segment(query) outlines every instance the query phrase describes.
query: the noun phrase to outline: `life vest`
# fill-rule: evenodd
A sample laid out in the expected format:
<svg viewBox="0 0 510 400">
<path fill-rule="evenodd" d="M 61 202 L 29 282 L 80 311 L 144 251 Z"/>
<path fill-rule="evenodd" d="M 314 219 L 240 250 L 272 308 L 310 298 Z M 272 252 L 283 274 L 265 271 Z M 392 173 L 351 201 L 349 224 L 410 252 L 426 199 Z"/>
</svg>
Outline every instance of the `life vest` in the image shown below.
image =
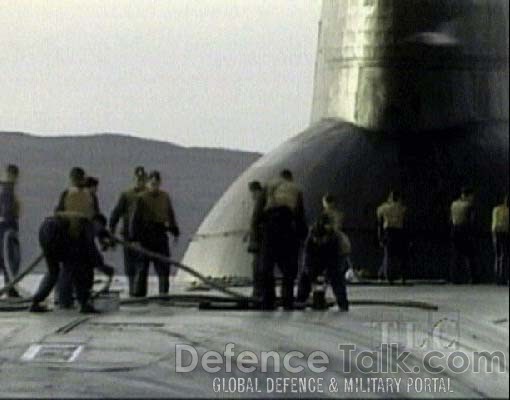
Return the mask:
<svg viewBox="0 0 510 400">
<path fill-rule="evenodd" d="M 147 191 L 140 195 L 140 199 L 142 203 L 143 210 L 143 214 L 142 218 L 144 222 L 166 225 L 170 225 L 171 221 L 169 221 L 170 203 L 169 197 L 167 193 L 163 191 L 160 191 L 156 193 L 152 193 Z"/>
<path fill-rule="evenodd" d="M 95 214 L 94 201 L 92 194 L 87 189 L 72 187 L 65 193 L 63 210 L 56 213 L 57 216 L 65 218 L 69 220 L 69 233 L 73 238 L 77 238 L 81 233 L 83 226 L 83 220 L 91 221 Z"/>
</svg>

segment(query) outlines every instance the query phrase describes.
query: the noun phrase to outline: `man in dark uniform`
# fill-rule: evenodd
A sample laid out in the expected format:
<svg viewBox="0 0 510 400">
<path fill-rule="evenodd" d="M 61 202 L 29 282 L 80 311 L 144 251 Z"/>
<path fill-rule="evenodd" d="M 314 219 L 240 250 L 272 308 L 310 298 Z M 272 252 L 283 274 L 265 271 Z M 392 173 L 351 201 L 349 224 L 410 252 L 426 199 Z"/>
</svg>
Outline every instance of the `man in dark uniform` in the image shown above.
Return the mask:
<svg viewBox="0 0 510 400">
<path fill-rule="evenodd" d="M 9 283 L 10 279 L 18 274 L 20 261 L 20 252 L 18 234 L 19 228 L 20 204 L 15 192 L 15 190 L 19 175 L 19 170 L 17 166 L 12 164 L 7 166 L 5 173 L 5 179 L 1 182 L 0 201 L 0 269 L 3 269 L 5 283 Z M 10 297 L 19 297 L 17 290 L 13 287 L 6 295 Z"/>
<path fill-rule="evenodd" d="M 253 297 L 258 298 L 261 296 L 262 284 L 262 276 L 260 264 L 260 250 L 262 230 L 260 213 L 263 212 L 264 200 L 263 201 L 264 191 L 260 181 L 253 181 L 249 183 L 249 189 L 253 202 L 253 206 L 254 206 L 250 223 L 250 231 L 248 235 L 248 252 L 253 254 L 252 268 L 253 278 Z M 262 202 L 258 201 L 262 198 Z"/>
<path fill-rule="evenodd" d="M 69 236 L 69 222 L 66 218 L 59 216 L 46 217 L 39 230 L 39 242 L 43 252 L 47 265 L 48 270 L 45 275 L 32 299 L 31 312 L 43 312 L 50 311 L 46 307 L 41 304 L 49 295 L 56 285 L 60 275 L 62 265 L 65 261 L 68 253 L 67 252 L 72 243 Z M 93 276 L 87 269 L 87 274 L 73 276 L 70 272 L 71 279 L 79 279 L 78 285 L 79 291 L 76 296 L 81 299 L 89 294 L 83 293 L 86 289 L 90 290 L 93 282 Z M 99 215 L 93 219 L 95 237 L 100 237 L 106 225 L 106 220 L 103 216 Z M 90 264 L 97 266 L 104 262 L 97 248 L 91 248 L 88 252 L 90 259 Z M 88 305 L 81 312 L 95 312 Z M 106 270 L 112 267 L 104 266 Z"/>
<path fill-rule="evenodd" d="M 119 221 L 122 219 L 123 223 L 121 234 L 124 240 L 129 240 L 129 220 L 132 215 L 137 198 L 142 192 L 146 190 L 146 174 L 144 168 L 140 166 L 135 168 L 134 176 L 135 180 L 135 183 L 133 187 L 123 192 L 111 214 L 109 223 L 110 231 L 114 236 Z M 129 290 L 129 295 L 134 297 L 134 281 L 137 263 L 140 261 L 140 256 L 128 248 L 123 248 L 125 273 L 128 280 Z"/>
<path fill-rule="evenodd" d="M 474 199 L 474 191 L 470 188 L 463 188 L 461 194 L 460 198 L 451 203 L 451 212 L 450 219 L 452 236 L 453 252 L 453 256 L 449 276 L 449 281 L 455 283 L 468 283 L 470 274 L 472 283 L 479 283 L 479 278 L 478 270 L 475 259 L 476 254 L 475 247 L 475 214 L 473 205 Z"/>
<path fill-rule="evenodd" d="M 161 177 L 159 171 L 152 171 L 148 178 L 147 190 L 142 193 L 137 197 L 130 230 L 130 240 L 139 243 L 143 248 L 170 258 L 170 250 L 167 232 L 170 232 L 177 240 L 180 234 L 172 204 L 171 199 L 168 193 L 160 189 L 161 183 Z M 158 276 L 159 284 L 159 294 L 168 294 L 169 288 L 170 264 L 148 257 L 144 257 L 143 260 L 137 267 L 135 278 L 135 286 L 134 295 L 137 297 L 143 297 L 147 295 L 148 278 L 148 272 L 151 261 L 152 262 Z"/>
<path fill-rule="evenodd" d="M 323 212 L 313 226 L 307 239 L 305 245 L 305 263 L 303 272 L 300 277 L 297 300 L 301 305 L 300 309 L 304 307 L 312 289 L 312 283 L 316 282 L 318 277 L 324 275 L 331 286 L 335 295 L 340 311 L 347 312 L 349 307 L 345 282 L 345 273 L 347 269 L 346 256 L 341 254 L 340 245 L 340 239 L 335 227 L 336 221 L 330 212 Z"/>
<path fill-rule="evenodd" d="M 504 202 L 493 209 L 492 218 L 492 232 L 495 257 L 495 280 L 498 285 L 507 285 L 509 281 L 509 257 L 508 253 L 509 237 L 509 215 L 508 194 L 504 196 Z"/>
<path fill-rule="evenodd" d="M 384 257 L 382 265 L 379 272 L 379 278 L 385 278 L 392 285 L 395 278 L 399 274 L 404 284 L 407 276 L 407 265 L 409 246 L 406 215 L 408 209 L 401 203 L 401 196 L 399 192 L 394 190 L 390 192 L 388 200 L 378 207 L 377 211 L 378 231 L 378 237 L 381 244 L 384 248 Z"/>
<path fill-rule="evenodd" d="M 262 310 L 273 310 L 275 306 L 275 285 L 274 270 L 277 265 L 282 273 L 282 302 L 285 310 L 292 310 L 294 306 L 294 283 L 297 276 L 299 252 L 302 244 L 306 237 L 308 228 L 306 222 L 304 210 L 303 195 L 301 188 L 294 182 L 292 173 L 288 170 L 283 170 L 278 178 L 269 182 L 266 187 L 264 199 L 260 199 L 257 207 L 261 207 L 261 202 L 265 201 L 264 211 L 262 215 L 262 234 L 260 259 L 263 277 L 262 300 Z"/>
</svg>

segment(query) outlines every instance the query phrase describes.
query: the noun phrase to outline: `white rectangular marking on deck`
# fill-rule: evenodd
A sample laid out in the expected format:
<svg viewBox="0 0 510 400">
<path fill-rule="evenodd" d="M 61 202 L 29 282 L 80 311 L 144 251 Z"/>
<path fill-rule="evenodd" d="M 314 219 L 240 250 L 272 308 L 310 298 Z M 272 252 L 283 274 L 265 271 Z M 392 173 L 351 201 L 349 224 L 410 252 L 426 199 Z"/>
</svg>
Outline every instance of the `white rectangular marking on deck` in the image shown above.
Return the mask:
<svg viewBox="0 0 510 400">
<path fill-rule="evenodd" d="M 32 344 L 21 357 L 21 361 L 30 362 L 45 362 L 66 363 L 70 363 L 76 360 L 79 355 L 84 349 L 84 345 L 68 344 Z"/>
</svg>

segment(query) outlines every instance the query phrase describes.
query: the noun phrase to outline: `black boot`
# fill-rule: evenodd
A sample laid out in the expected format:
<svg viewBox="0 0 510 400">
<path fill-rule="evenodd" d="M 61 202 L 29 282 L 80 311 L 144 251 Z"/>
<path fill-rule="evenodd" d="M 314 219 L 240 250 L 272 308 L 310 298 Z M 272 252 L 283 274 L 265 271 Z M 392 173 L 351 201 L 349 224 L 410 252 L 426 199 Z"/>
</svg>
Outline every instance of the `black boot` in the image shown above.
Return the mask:
<svg viewBox="0 0 510 400">
<path fill-rule="evenodd" d="M 81 306 L 80 313 L 85 314 L 100 314 L 101 312 L 95 308 L 91 304 L 87 303 Z"/>
<path fill-rule="evenodd" d="M 146 270 L 139 270 L 135 275 L 133 285 L 133 291 L 134 297 L 146 297 L 148 288 L 148 275 Z"/>
<path fill-rule="evenodd" d="M 29 309 L 29 312 L 38 313 L 42 313 L 52 311 L 47 308 L 47 307 L 42 305 L 38 303 L 32 303 Z"/>
<path fill-rule="evenodd" d="M 160 276 L 158 277 L 159 283 L 159 294 L 161 295 L 165 295 L 169 293 L 169 285 L 170 285 L 168 276 Z"/>
<path fill-rule="evenodd" d="M 21 296 L 17 290 L 13 288 L 8 291 L 8 295 L 6 295 L 10 298 L 20 298 Z"/>
<path fill-rule="evenodd" d="M 134 276 L 129 276 L 127 277 L 128 281 L 128 285 L 129 297 L 135 297 L 135 291 Z"/>
</svg>

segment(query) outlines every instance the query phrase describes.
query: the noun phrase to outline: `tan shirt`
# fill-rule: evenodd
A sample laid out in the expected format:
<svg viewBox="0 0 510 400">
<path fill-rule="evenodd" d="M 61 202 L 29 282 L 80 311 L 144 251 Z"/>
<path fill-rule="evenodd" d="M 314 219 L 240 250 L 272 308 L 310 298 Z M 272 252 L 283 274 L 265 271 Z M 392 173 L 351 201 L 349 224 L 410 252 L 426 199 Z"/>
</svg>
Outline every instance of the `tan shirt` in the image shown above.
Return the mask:
<svg viewBox="0 0 510 400">
<path fill-rule="evenodd" d="M 471 215 L 470 215 L 472 208 L 472 204 L 470 201 L 463 199 L 458 199 L 452 203 L 451 208 L 451 221 L 454 226 L 463 226 L 469 224 Z"/>
<path fill-rule="evenodd" d="M 492 218 L 492 232 L 499 233 L 509 233 L 509 207 L 505 204 L 498 206 L 493 209 Z"/>
<path fill-rule="evenodd" d="M 92 219 L 96 213 L 95 211 L 94 200 L 92 195 L 89 190 L 82 188 L 71 187 L 67 192 L 63 200 L 63 207 L 57 211 L 59 215 L 70 217 Z"/>
<path fill-rule="evenodd" d="M 399 202 L 387 201 L 377 208 L 377 216 L 378 220 L 383 220 L 383 228 L 385 229 L 389 228 L 402 229 L 404 228 L 405 217 L 407 208 Z"/>
</svg>

